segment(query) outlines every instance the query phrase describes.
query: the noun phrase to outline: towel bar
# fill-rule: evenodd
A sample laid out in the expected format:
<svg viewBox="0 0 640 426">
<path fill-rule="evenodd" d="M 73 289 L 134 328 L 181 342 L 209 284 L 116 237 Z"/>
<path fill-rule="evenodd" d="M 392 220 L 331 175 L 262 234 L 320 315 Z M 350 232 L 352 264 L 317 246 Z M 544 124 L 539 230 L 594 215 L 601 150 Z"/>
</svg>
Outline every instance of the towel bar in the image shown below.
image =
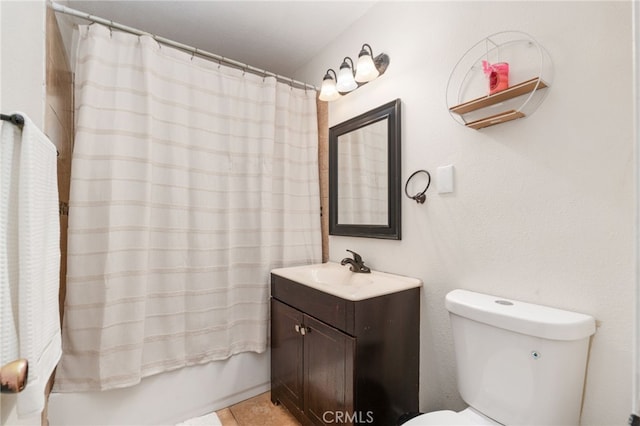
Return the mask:
<svg viewBox="0 0 640 426">
<path fill-rule="evenodd" d="M 24 126 L 25 121 L 23 116 L 19 114 L 5 115 L 7 114 L 0 114 L 0 120 L 5 121 L 11 122 L 13 124 L 17 126 L 22 130 Z M 59 158 L 60 154 L 59 150 L 56 150 L 57 156 Z"/>
<path fill-rule="evenodd" d="M 8 121 L 17 126 L 21 128 L 23 127 L 24 123 L 24 118 L 23 116 L 18 114 L 14 114 L 10 115 L 0 114 L 0 120 L 7 121 Z"/>
</svg>

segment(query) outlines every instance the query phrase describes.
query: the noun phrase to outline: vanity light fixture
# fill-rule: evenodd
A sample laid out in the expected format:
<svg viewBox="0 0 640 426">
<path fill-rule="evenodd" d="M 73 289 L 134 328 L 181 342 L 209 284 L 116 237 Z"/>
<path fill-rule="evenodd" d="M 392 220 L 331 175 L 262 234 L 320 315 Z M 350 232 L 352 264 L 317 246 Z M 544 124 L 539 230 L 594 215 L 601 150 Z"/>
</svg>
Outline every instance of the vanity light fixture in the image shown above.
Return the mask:
<svg viewBox="0 0 640 426">
<path fill-rule="evenodd" d="M 373 58 L 373 51 L 370 45 L 363 43 L 358 59 L 356 67 L 350 57 L 344 58 L 337 75 L 333 69 L 327 70 L 322 83 L 319 99 L 323 101 L 332 101 L 337 99 L 342 95 L 346 94 L 356 89 L 360 86 L 375 79 L 384 73 L 389 64 L 389 56 L 383 53 Z M 333 77 L 329 74 L 333 72 Z"/>
<path fill-rule="evenodd" d="M 378 77 L 380 73 L 376 67 L 373 60 L 373 52 L 371 46 L 367 44 L 364 44 L 359 54 L 356 69 L 355 81 L 359 83 L 363 83 L 371 81 Z M 364 47 L 368 47 L 369 51 Z"/>
<path fill-rule="evenodd" d="M 338 91 L 336 87 L 336 83 L 337 77 L 335 71 L 332 69 L 328 69 L 323 79 L 319 99 L 323 101 L 332 101 L 338 99 L 341 95 Z M 332 77 L 330 73 L 333 73 L 333 77 Z"/>
<path fill-rule="evenodd" d="M 350 57 L 345 57 L 341 65 L 338 73 L 337 82 L 336 86 L 339 92 L 346 93 L 351 91 L 359 87 L 354 78 L 353 67 L 353 62 Z M 347 60 L 349 61 L 351 65 L 347 64 Z"/>
</svg>

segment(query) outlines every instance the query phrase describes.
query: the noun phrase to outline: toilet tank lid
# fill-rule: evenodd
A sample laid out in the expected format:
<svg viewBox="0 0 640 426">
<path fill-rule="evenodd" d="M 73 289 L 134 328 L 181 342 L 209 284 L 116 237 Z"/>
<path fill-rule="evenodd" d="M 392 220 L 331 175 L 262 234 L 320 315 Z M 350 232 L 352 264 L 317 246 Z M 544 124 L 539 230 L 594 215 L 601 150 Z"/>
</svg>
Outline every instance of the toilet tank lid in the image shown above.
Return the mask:
<svg viewBox="0 0 640 426">
<path fill-rule="evenodd" d="M 454 314 L 496 327 L 532 336 L 555 340 L 577 340 L 585 338 L 595 333 L 595 319 L 589 315 L 493 296 L 460 289 L 449 292 L 446 296 L 445 305 L 448 311 Z"/>
</svg>

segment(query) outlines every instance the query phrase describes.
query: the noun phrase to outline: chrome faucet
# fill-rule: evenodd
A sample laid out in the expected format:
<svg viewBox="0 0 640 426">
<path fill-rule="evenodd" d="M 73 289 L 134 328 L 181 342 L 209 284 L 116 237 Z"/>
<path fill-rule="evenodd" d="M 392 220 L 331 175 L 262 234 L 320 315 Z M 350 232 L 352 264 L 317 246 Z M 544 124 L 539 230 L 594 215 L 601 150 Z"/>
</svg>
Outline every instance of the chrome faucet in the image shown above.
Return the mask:
<svg viewBox="0 0 640 426">
<path fill-rule="evenodd" d="M 345 250 L 353 254 L 353 259 L 347 257 L 341 260 L 341 265 L 349 264 L 351 272 L 360 273 L 370 273 L 371 271 L 369 267 L 365 266 L 361 256 L 357 253 L 351 250 Z"/>
</svg>

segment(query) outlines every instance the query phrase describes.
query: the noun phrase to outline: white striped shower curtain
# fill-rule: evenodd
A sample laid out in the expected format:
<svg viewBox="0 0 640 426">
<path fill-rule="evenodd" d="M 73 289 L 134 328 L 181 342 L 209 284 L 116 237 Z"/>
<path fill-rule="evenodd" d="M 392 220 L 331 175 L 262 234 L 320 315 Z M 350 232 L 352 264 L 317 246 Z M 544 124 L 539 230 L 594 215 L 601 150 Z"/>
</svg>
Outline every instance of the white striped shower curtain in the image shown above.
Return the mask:
<svg viewBox="0 0 640 426">
<path fill-rule="evenodd" d="M 321 246 L 315 91 L 296 89 L 277 81 L 220 65 L 156 43 L 151 37 L 129 35 L 94 24 L 80 28 L 76 73 L 76 129 L 69 214 L 67 291 L 63 327 L 63 354 L 55 380 L 55 391 L 103 390 L 134 385 L 146 376 L 186 366 L 222 359 L 243 351 L 264 352 L 267 344 L 269 272 L 272 268 L 321 261 Z"/>
</svg>

